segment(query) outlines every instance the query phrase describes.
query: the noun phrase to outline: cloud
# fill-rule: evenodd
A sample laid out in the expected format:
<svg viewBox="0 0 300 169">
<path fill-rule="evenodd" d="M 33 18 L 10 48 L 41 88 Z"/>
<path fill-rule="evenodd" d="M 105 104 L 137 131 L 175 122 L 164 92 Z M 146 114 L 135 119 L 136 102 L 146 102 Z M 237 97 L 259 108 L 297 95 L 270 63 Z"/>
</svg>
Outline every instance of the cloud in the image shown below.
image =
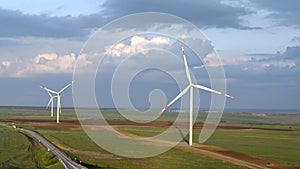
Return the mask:
<svg viewBox="0 0 300 169">
<path fill-rule="evenodd" d="M 53 54 L 40 54 L 34 58 L 34 63 L 39 64 L 42 62 L 45 62 L 57 59 L 57 57 L 58 57 L 56 53 L 51 53 Z"/>
<path fill-rule="evenodd" d="M 193 66 L 194 69 L 198 69 L 206 67 L 217 67 L 223 65 L 223 64 L 220 59 L 218 55 L 214 52 L 212 52 L 210 53 L 203 58 L 204 64 L 202 65 L 197 66 Z"/>
<path fill-rule="evenodd" d="M 277 68 L 291 68 L 295 67 L 299 64 L 300 58 L 300 46 L 288 46 L 285 51 L 281 53 L 280 52 L 274 53 L 260 53 L 246 54 L 245 56 L 239 57 L 221 58 L 221 62 L 220 62 L 218 57 L 215 53 L 211 53 L 206 56 L 203 60 L 205 61 L 205 66 L 211 67 L 226 66 L 236 66 L 241 67 L 242 70 L 261 71 L 268 69 L 272 67 Z M 195 69 L 202 68 L 204 67 L 204 65 L 202 66 L 194 66 Z"/>
<path fill-rule="evenodd" d="M 26 14 L 16 10 L 12 10 L 0 9 L 0 22 L 2 23 L 0 29 L 0 37 L 44 37 L 67 38 L 85 38 L 93 32 L 93 31 L 116 18 L 139 12 L 163 12 L 173 14 L 188 20 L 200 27 L 205 28 L 215 27 L 222 28 L 253 29 L 250 27 L 242 24 L 242 16 L 245 16 L 253 12 L 243 7 L 235 7 L 227 5 L 216 0 L 208 1 L 191 1 L 188 3 L 182 0 L 171 1 L 173 2 L 155 0 L 153 1 L 142 0 L 137 2 L 132 0 L 119 2 L 115 0 L 108 0 L 99 6 L 100 10 L 96 13 L 86 15 L 72 16 L 71 15 L 65 16 L 52 16 L 44 14 L 39 15 L 35 14 Z M 159 18 L 153 18 L 154 20 Z"/>
<path fill-rule="evenodd" d="M 285 1 L 279 0 L 255 0 L 250 2 L 254 2 L 257 7 L 260 8 L 267 10 L 269 13 L 266 18 L 272 19 L 273 23 L 275 23 L 280 26 L 290 26 L 299 28 L 300 26 L 300 19 L 299 21 L 300 13 L 299 7 L 300 5 L 300 1 L 296 0 L 289 0 Z"/>
<path fill-rule="evenodd" d="M 126 1 L 108 0 L 102 6 L 103 10 L 102 13 L 105 17 L 113 19 L 122 16 L 139 12 L 160 12 L 169 13 L 183 18 L 188 20 L 201 27 L 235 28 L 240 29 L 247 29 L 251 27 L 246 27 L 240 23 L 241 21 L 241 16 L 247 15 L 252 12 L 242 7 L 233 7 L 225 4 L 220 1 L 216 0 L 206 1 L 189 1 L 188 4 L 185 0 L 167 1 L 151 0 L 153 1 L 144 0 L 136 1 L 132 0 Z"/>
<path fill-rule="evenodd" d="M 296 37 L 292 38 L 290 42 L 295 43 L 299 43 L 300 41 L 300 37 L 298 36 L 294 36 Z"/>
<path fill-rule="evenodd" d="M 284 58 L 289 59 L 298 59 L 299 61 L 300 57 L 300 46 L 294 46 L 290 47 L 291 46 L 287 47 L 286 51 L 282 54 Z"/>
<path fill-rule="evenodd" d="M 10 68 L 11 64 L 11 62 L 9 61 L 2 61 L 0 65 L 0 70 L 3 69 L 5 69 Z"/>
<path fill-rule="evenodd" d="M 18 76 L 26 76 L 32 74 L 45 74 L 49 73 L 50 74 L 54 73 L 58 74 L 61 73 L 72 73 L 76 59 L 75 54 L 73 53 L 60 56 L 54 53 L 49 53 L 51 54 L 40 54 L 36 56 L 28 63 L 22 63 L 25 64 L 24 69 L 22 70 L 17 71 L 16 74 Z"/>
<path fill-rule="evenodd" d="M 283 60 L 281 61 L 273 61 L 265 63 L 262 63 L 262 67 L 267 68 L 272 66 L 275 67 L 283 68 L 286 67 L 290 67 L 288 68 L 294 67 L 296 66 L 296 62 L 295 61 L 287 60 Z"/>
<path fill-rule="evenodd" d="M 39 54 L 33 58 L 20 61 L 13 62 L 9 61 L 2 61 L 0 64 L 0 76 L 3 77 L 27 77 L 40 75 L 51 74 L 69 74 L 73 73 L 74 68 L 77 58 L 74 53 L 59 55 L 55 53 L 51 53 L 47 54 Z M 78 56 L 78 60 L 84 65 L 85 65 L 93 64 L 85 58 L 87 57 L 83 54 Z"/>
<path fill-rule="evenodd" d="M 236 65 L 240 66 L 244 68 L 244 70 L 259 70 L 268 69 L 272 67 L 275 68 L 291 68 L 295 67 L 299 65 L 300 57 L 300 46 L 288 46 L 284 52 L 280 53 L 281 52 L 273 53 L 267 53 L 261 54 L 263 53 L 253 54 L 247 54 L 246 56 L 237 58 L 224 59 L 223 62 L 224 65 Z"/>
<path fill-rule="evenodd" d="M 0 29 L 0 37 L 22 37 L 26 36 L 43 37 L 70 37 L 68 38 L 82 37 L 86 36 L 90 34 L 91 30 L 99 27 L 103 24 L 103 20 L 104 20 L 100 14 L 95 14 L 75 16 L 69 16 L 51 17 L 47 15 L 34 15 L 24 14 L 18 11 L 14 11 L 10 10 L 0 9 L 0 22 L 2 23 Z"/>
<path fill-rule="evenodd" d="M 152 47 L 164 45 L 171 45 L 171 41 L 169 38 L 163 37 L 155 37 L 151 39 L 146 39 L 145 37 L 137 36 L 133 36 L 130 40 L 129 45 L 127 45 L 124 43 L 118 43 L 118 44 L 106 47 L 106 54 L 117 57 L 119 57 L 123 55 L 128 55 L 141 52 L 144 54 L 146 54 L 147 50 L 146 49 L 150 47 Z"/>
<path fill-rule="evenodd" d="M 221 58 L 214 52 L 210 52 L 212 53 L 208 53 L 203 59 L 204 63 L 205 64 L 197 66 L 193 66 L 194 69 L 204 68 L 205 67 L 211 67 L 228 66 L 233 66 L 238 65 L 242 66 L 249 65 L 251 61 L 251 58 L 247 57 L 235 57 L 225 58 Z"/>
<path fill-rule="evenodd" d="M 203 59 L 204 61 L 204 65 L 210 67 L 217 67 L 221 65 L 221 62 L 219 58 L 216 54 L 217 53 L 210 53 Z M 202 68 L 200 67 L 196 67 L 198 66 L 194 67 L 195 68 Z"/>
</svg>

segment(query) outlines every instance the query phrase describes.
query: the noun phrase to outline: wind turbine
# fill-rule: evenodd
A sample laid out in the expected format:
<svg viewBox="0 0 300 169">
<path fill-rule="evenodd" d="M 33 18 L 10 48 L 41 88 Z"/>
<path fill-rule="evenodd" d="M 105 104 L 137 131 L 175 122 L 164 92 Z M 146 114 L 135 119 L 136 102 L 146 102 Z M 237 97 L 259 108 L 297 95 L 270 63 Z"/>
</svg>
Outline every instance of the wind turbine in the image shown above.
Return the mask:
<svg viewBox="0 0 300 169">
<path fill-rule="evenodd" d="M 56 98 L 57 98 L 57 123 L 59 123 L 59 115 L 61 112 L 61 101 L 60 97 L 62 96 L 61 93 L 66 89 L 73 84 L 73 80 L 72 82 L 68 84 L 59 91 L 57 92 L 55 91 L 42 86 L 39 86 L 43 89 L 47 91 L 51 98 L 50 99 L 48 103 L 48 107 L 51 102 L 52 104 L 52 111 L 53 109 L 53 99 Z M 56 96 L 52 96 L 51 93 L 56 94 Z"/>
<path fill-rule="evenodd" d="M 189 145 L 192 146 L 192 138 L 193 130 L 192 132 L 193 126 L 193 89 L 196 88 L 203 90 L 204 90 L 217 94 L 222 95 L 226 97 L 233 98 L 233 96 L 220 92 L 204 86 L 193 83 L 190 73 L 185 54 L 184 48 L 182 45 L 182 53 L 184 61 L 186 75 L 189 82 L 189 85 L 183 90 L 168 104 L 164 107 L 160 113 L 161 114 L 166 110 L 176 101 L 184 95 L 189 91 L 190 91 L 190 97 L 189 116 Z"/>
</svg>

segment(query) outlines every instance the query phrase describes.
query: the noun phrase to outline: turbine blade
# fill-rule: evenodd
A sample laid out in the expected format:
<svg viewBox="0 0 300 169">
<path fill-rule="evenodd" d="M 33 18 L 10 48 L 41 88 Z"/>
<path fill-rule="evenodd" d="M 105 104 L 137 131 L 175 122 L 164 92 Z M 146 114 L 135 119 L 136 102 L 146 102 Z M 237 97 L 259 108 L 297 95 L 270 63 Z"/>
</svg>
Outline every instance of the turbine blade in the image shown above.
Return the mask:
<svg viewBox="0 0 300 169">
<path fill-rule="evenodd" d="M 204 90 L 214 93 L 225 96 L 230 98 L 234 98 L 234 97 L 224 93 L 217 91 L 207 87 L 200 85 L 194 85 L 193 83 L 193 87 L 194 87 Z"/>
<path fill-rule="evenodd" d="M 39 87 L 51 93 L 57 94 L 58 93 L 54 91 L 45 87 L 41 86 Z"/>
<path fill-rule="evenodd" d="M 52 101 L 53 103 L 53 98 L 51 97 L 46 107 L 47 110 L 48 108 L 51 103 Z"/>
<path fill-rule="evenodd" d="M 180 98 L 185 94 L 186 94 L 188 90 L 189 90 L 191 86 L 190 85 L 188 86 L 177 95 L 174 99 L 161 110 L 160 114 L 164 112 L 166 110 L 176 101 Z"/>
<path fill-rule="evenodd" d="M 183 45 L 182 48 L 182 53 L 184 61 L 186 76 L 187 74 L 187 78 L 190 84 L 192 84 L 191 76 L 190 73 L 187 61 L 184 49 Z"/>
<path fill-rule="evenodd" d="M 46 90 L 49 96 L 52 97 L 51 93 L 50 92 Z"/>
<path fill-rule="evenodd" d="M 74 81 L 72 81 L 72 82 L 68 84 L 57 93 L 60 93 L 73 84 Z"/>
</svg>

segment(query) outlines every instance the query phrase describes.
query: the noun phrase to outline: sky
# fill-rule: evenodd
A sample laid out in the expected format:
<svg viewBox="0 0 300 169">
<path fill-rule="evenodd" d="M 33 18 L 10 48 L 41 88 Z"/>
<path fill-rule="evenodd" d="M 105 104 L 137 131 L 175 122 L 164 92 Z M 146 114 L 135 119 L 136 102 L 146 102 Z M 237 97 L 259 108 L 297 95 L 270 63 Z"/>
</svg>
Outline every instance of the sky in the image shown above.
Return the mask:
<svg viewBox="0 0 300 169">
<path fill-rule="evenodd" d="M 221 59 L 222 64 L 217 65 L 207 56 L 203 56 L 208 66 L 223 66 L 226 76 L 227 92 L 236 98 L 226 100 L 226 108 L 251 109 L 300 109 L 298 96 L 300 92 L 300 12 L 298 8 L 300 4 L 299 0 L 239 0 L 222 0 L 185 1 L 181 0 L 165 1 L 154 0 L 150 1 L 144 0 L 137 1 L 129 0 L 124 1 L 108 0 L 79 0 L 75 2 L 70 0 L 42 0 L 37 2 L 29 0 L 0 0 L 0 94 L 0 106 L 45 106 L 49 99 L 47 93 L 38 87 L 43 85 L 54 90 L 58 90 L 71 81 L 76 63 L 87 40 L 100 28 L 121 17 L 141 12 L 158 12 L 171 14 L 187 20 L 200 29 Z M 179 91 L 178 87 L 171 78 L 166 75 L 161 77 L 171 80 L 162 82 L 157 80 L 159 76 L 156 71 L 150 71 L 144 75 L 136 78 L 132 85 L 130 94 L 135 106 L 141 108 L 149 106 L 148 94 L 157 87 L 165 92 L 163 99 L 158 101 L 165 102 L 171 100 Z M 132 52 L 131 46 L 136 45 L 135 40 L 144 44 L 137 47 L 153 46 L 167 48 L 181 56 L 180 50 L 175 50 L 176 44 L 164 37 L 147 37 L 137 36 L 128 40 L 122 49 Z M 109 89 L 101 90 L 100 84 L 110 85 L 109 77 L 99 75 L 96 82 L 96 95 L 102 107 L 114 107 Z M 209 85 L 205 71 L 190 52 L 189 59 L 192 72 L 197 82 Z M 72 89 L 70 88 L 65 91 L 62 106 L 73 107 Z M 202 107 L 208 107 L 210 103 L 210 94 L 200 91 Z M 120 58 L 123 53 L 107 53 L 112 57 Z M 182 70 L 180 62 L 173 63 L 180 66 L 172 71 Z M 113 66 L 106 65 L 108 70 L 113 70 Z M 87 65 L 91 61 L 85 60 Z"/>
</svg>

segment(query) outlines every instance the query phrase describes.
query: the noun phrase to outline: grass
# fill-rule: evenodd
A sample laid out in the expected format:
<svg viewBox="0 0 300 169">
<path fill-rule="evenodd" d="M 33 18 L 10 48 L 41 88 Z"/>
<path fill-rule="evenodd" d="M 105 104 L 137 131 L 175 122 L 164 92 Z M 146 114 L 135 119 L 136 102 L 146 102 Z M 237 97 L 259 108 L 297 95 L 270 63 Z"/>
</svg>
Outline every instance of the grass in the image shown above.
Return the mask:
<svg viewBox="0 0 300 169">
<path fill-rule="evenodd" d="M 138 136 L 147 137 L 151 137 L 159 134 L 165 131 L 167 129 L 162 127 L 157 127 L 141 126 L 115 126 L 116 128 L 121 129 L 121 130 Z"/>
<path fill-rule="evenodd" d="M 278 124 L 251 124 L 235 123 L 222 123 L 218 126 L 227 126 L 240 127 L 244 127 L 256 129 L 262 129 L 279 130 L 300 130 L 300 126 L 298 125 L 286 124 L 282 125 Z"/>
<path fill-rule="evenodd" d="M 118 157 L 110 154 L 96 145 L 82 130 L 44 130 L 28 126 L 27 127 L 38 132 L 54 143 L 70 149 L 79 151 L 66 151 L 73 159 L 80 160 L 95 167 L 96 166 L 118 168 L 162 168 L 179 168 L 239 168 L 239 167 L 214 159 L 200 155 L 183 151 L 175 148 L 158 156 L 144 159 L 135 159 Z M 300 166 L 300 135 L 299 131 L 284 131 L 262 130 L 226 130 L 218 129 L 210 139 L 205 144 L 220 146 L 232 151 L 238 152 L 294 166 Z M 300 130 L 300 126 L 291 124 L 299 124 L 300 120 L 300 114 L 289 115 L 279 114 L 265 115 L 261 114 L 241 113 L 224 113 L 222 119 L 223 123 L 220 125 L 229 126 L 236 126 L 252 128 L 283 129 L 281 130 Z M 34 119 L 56 120 L 50 117 L 49 118 L 50 110 L 38 109 L 0 108 L 0 119 L 5 118 Z M 119 129 L 139 136 L 150 137 L 162 132 L 167 128 L 158 127 L 136 126 L 114 126 Z M 35 151 L 33 147 L 29 154 L 21 151 L 16 153 L 22 153 L 15 158 L 18 162 L 20 159 L 38 159 L 40 151 Z M 124 118 L 114 110 L 105 110 L 101 112 L 107 120 L 123 120 Z M 76 120 L 77 118 L 73 109 L 64 109 L 63 112 L 62 120 Z M 157 121 L 173 121 L 178 113 L 167 112 Z M 206 118 L 207 113 L 202 112 L 198 114 L 197 122 L 200 123 Z M 23 135 L 27 141 L 22 141 L 23 146 L 35 144 Z M 200 129 L 194 130 L 194 140 L 198 139 Z M 17 151 L 17 147 L 12 147 L 8 148 L 3 150 L 9 152 L 8 150 Z M 99 158 L 92 153 L 96 153 L 104 155 Z M 32 160 L 33 165 L 37 166 L 36 160 Z M 46 166 L 49 164 L 37 164 L 42 166 Z M 13 137 L 8 140 L 17 140 Z M 106 155 L 110 158 L 101 158 Z M 3 137 L 1 136 L 1 142 L 3 142 Z M 2 145 L 0 150 L 2 155 Z M 24 147 L 19 148 L 24 149 Z"/>
<path fill-rule="evenodd" d="M 99 146 L 92 141 L 85 133 L 83 130 L 58 130 L 60 131 L 54 130 L 45 130 L 37 129 L 36 131 L 44 136 L 51 141 L 55 142 L 67 147 L 78 150 L 87 151 L 95 151 L 105 153 L 107 152 L 100 148 L 99 147 Z"/>
<path fill-rule="evenodd" d="M 298 132 L 277 131 L 255 130 L 216 130 L 215 134 L 204 144 L 220 146 L 233 151 L 258 157 L 266 159 L 293 166 L 300 166 L 300 133 Z M 198 133 L 200 131 L 195 131 Z"/>
<path fill-rule="evenodd" d="M 0 127 L 0 168 L 54 168 L 52 169 L 59 168 L 63 168 L 62 164 L 54 156 L 38 143 L 33 140 L 28 136 L 17 131 L 6 127 Z"/>
<path fill-rule="evenodd" d="M 222 122 L 250 123 L 257 124 L 295 124 L 300 122 L 300 114 L 264 114 L 242 113 L 223 113 L 222 118 Z M 43 108 L 22 108 L 6 107 L 8 108 L 0 107 L 0 120 L 5 118 L 22 119 L 28 119 L 51 120 L 55 120 L 55 118 L 49 116 L 50 114 L 50 109 L 47 110 Z M 106 120 L 124 120 L 124 117 L 118 113 L 116 109 L 105 109 L 101 111 Z M 62 113 L 61 120 L 77 120 L 77 116 L 74 109 L 69 109 L 63 108 Z M 174 112 L 170 112 L 166 111 L 157 121 L 174 121 L 179 113 Z M 197 122 L 203 122 L 207 115 L 207 112 L 202 111 L 198 113 Z M 95 109 L 93 112 L 97 111 Z M 56 114 L 56 111 L 53 112 Z M 86 110 L 89 111 L 91 110 Z"/>
<path fill-rule="evenodd" d="M 43 130 L 37 129 L 36 131 L 40 133 L 53 142 L 59 145 L 72 149 L 81 150 L 84 154 L 80 153 L 76 153 L 69 151 L 68 154 L 72 157 L 78 161 L 82 161 L 92 166 L 105 167 L 120 168 L 124 169 L 128 168 L 133 169 L 143 168 L 148 169 L 164 168 L 168 169 L 179 168 L 225 168 L 223 169 L 230 168 L 235 169 L 240 167 L 227 163 L 223 162 L 219 160 L 204 156 L 184 151 L 177 149 L 173 149 L 160 155 L 154 157 L 141 159 L 125 158 L 112 155 L 102 149 L 93 142 L 83 131 L 79 130 L 69 130 L 65 131 L 49 130 Z M 107 158 L 97 158 L 94 152 L 101 154 L 104 156 L 110 156 Z"/>
<path fill-rule="evenodd" d="M 254 156 L 266 159 L 293 166 L 300 166 L 300 133 L 291 131 L 281 131 L 259 130 L 227 130 L 218 129 L 213 135 L 205 144 L 219 146 L 227 149 L 233 151 Z M 147 137 L 156 135 L 160 133 L 166 129 L 158 127 L 124 126 L 119 126 L 118 128 L 125 131 L 135 135 Z M 268 128 L 273 129 L 278 127 L 271 125 L 262 125 L 256 124 L 255 127 L 260 128 Z M 198 140 L 200 130 L 195 128 L 193 138 L 194 141 Z"/>
<path fill-rule="evenodd" d="M 3 119 L 15 119 L 42 120 L 55 120 L 55 117 L 50 117 L 50 109 L 38 108 L 19 108 L 10 107 L 6 108 L 0 108 L 0 120 Z M 76 114 L 73 109 L 63 109 L 63 116 L 61 116 L 61 120 L 77 120 L 77 118 Z M 54 109 L 54 116 L 56 113 L 56 109 Z"/>
<path fill-rule="evenodd" d="M 155 157 L 148 158 L 142 159 L 131 159 L 127 158 L 120 160 L 103 160 L 102 162 L 104 167 L 111 167 L 129 169 L 136 169 L 141 168 L 154 169 L 167 168 L 165 169 L 185 168 L 189 169 L 188 168 L 192 169 L 193 168 L 197 169 L 202 168 L 218 168 L 227 169 L 242 168 L 237 166 L 236 166 L 214 159 L 204 156 L 193 153 L 191 153 L 177 149 L 174 149 L 174 148 L 169 151 Z"/>
</svg>

